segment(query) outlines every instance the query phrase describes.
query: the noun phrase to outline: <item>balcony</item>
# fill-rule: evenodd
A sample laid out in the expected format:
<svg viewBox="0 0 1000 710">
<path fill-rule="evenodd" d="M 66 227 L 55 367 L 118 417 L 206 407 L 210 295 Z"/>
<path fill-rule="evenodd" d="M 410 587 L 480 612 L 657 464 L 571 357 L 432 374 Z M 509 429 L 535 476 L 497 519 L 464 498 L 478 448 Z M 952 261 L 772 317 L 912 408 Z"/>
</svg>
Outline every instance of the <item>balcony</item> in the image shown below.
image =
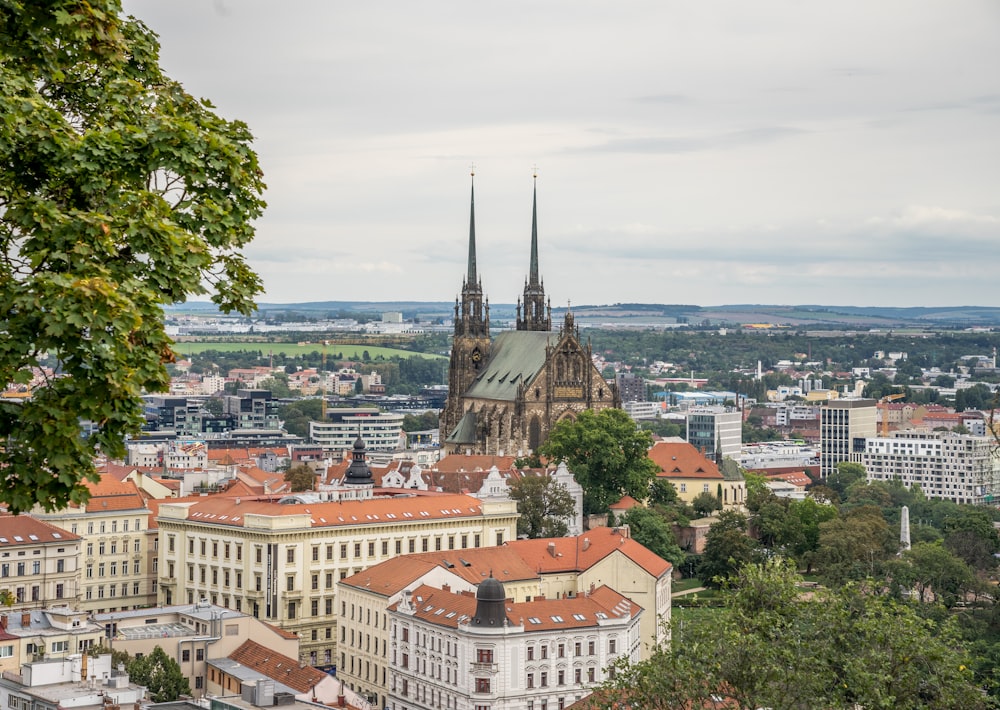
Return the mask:
<svg viewBox="0 0 1000 710">
<path fill-rule="evenodd" d="M 470 665 L 470 672 L 473 674 L 488 674 L 495 675 L 498 671 L 498 665 L 495 663 L 472 662 Z"/>
</svg>

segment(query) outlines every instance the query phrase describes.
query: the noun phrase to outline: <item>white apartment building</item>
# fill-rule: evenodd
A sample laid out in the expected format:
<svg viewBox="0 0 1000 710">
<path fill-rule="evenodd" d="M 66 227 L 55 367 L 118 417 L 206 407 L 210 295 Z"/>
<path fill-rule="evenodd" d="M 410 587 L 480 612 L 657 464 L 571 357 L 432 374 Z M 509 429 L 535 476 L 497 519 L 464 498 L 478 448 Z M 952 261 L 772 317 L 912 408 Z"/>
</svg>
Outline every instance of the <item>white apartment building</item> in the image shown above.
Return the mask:
<svg viewBox="0 0 1000 710">
<path fill-rule="evenodd" d="M 828 401 L 821 409 L 821 451 L 820 455 L 821 475 L 824 479 L 834 472 L 838 463 L 851 460 L 851 453 L 862 451 L 865 438 L 875 437 L 877 433 L 877 404 L 875 399 L 848 398 Z"/>
<path fill-rule="evenodd" d="M 355 440 L 360 436 L 365 443 L 368 452 L 391 453 L 405 447 L 402 431 L 403 414 L 382 412 L 375 408 L 336 408 L 327 410 L 327 421 L 317 422 L 310 422 L 310 438 L 313 442 L 322 446 L 325 451 L 348 451 L 352 449 Z"/>
<path fill-rule="evenodd" d="M 491 576 L 480 583 L 475 594 L 423 585 L 408 593 L 390 609 L 390 689 L 386 706 L 392 710 L 559 710 L 585 698 L 598 685 L 614 675 L 614 662 L 623 656 L 633 663 L 640 659 L 639 621 L 642 609 L 606 585 L 576 597 L 515 602 L 508 599 L 503 584 Z"/>
<path fill-rule="evenodd" d="M 1000 459 L 996 451 L 996 442 L 992 437 L 944 432 L 910 431 L 895 432 L 889 437 L 865 438 L 863 450 L 852 455 L 852 460 L 866 467 L 868 481 L 886 481 L 898 479 L 907 487 L 918 485 L 927 497 L 950 500 L 957 503 L 988 504 L 996 502 L 1000 493 Z"/>
</svg>

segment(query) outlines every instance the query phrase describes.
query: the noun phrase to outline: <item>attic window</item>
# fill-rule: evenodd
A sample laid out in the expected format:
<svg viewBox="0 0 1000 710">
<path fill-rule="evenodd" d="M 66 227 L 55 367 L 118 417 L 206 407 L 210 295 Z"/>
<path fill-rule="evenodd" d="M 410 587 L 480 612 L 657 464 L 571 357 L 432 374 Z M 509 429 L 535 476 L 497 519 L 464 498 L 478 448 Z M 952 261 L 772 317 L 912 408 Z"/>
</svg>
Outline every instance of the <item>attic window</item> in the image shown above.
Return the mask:
<svg viewBox="0 0 1000 710">
<path fill-rule="evenodd" d="M 36 535 L 32 534 L 30 534 L 29 537 L 30 540 L 34 541 L 38 541 L 39 539 Z"/>
<path fill-rule="evenodd" d="M 556 615 L 552 615 L 554 616 L 551 616 L 552 621 L 556 622 L 557 623 L 563 623 L 564 619 L 560 616 Z"/>
<path fill-rule="evenodd" d="M 52 534 L 53 538 L 60 539 L 61 539 L 61 534 L 59 533 L 53 532 Z"/>
<path fill-rule="evenodd" d="M 578 621 L 585 621 L 585 616 L 581 614 L 575 614 L 574 613 L 573 618 Z"/>
<path fill-rule="evenodd" d="M 535 617 L 529 617 L 528 621 L 533 624 L 541 624 L 541 620 L 539 618 Z"/>
</svg>

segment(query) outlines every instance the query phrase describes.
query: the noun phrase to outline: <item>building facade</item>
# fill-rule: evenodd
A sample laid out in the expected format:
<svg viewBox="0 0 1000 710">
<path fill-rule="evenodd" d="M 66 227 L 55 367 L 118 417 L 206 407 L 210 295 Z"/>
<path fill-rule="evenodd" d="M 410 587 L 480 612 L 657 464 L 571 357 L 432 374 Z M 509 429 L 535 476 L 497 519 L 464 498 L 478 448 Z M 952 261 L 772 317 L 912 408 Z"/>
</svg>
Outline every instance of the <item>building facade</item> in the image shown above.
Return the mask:
<svg viewBox="0 0 1000 710">
<path fill-rule="evenodd" d="M 872 399 L 838 399 L 829 401 L 821 410 L 820 469 L 822 478 L 826 478 L 835 471 L 838 463 L 851 460 L 851 452 L 860 452 L 864 446 L 864 439 L 877 436 L 877 401 Z"/>
<path fill-rule="evenodd" d="M 6 609 L 11 613 L 55 603 L 77 605 L 80 597 L 80 567 L 81 537 L 59 527 L 27 515 L 0 514 L 0 588 L 9 591 L 14 603 Z"/>
<path fill-rule="evenodd" d="M 333 408 L 327 410 L 327 420 L 320 422 L 310 422 L 310 439 L 325 451 L 350 451 L 358 435 L 364 440 L 367 450 L 371 452 L 391 453 L 403 448 L 402 431 L 403 414 L 382 412 L 376 408 Z"/>
<path fill-rule="evenodd" d="M 852 460 L 865 466 L 868 481 L 885 481 L 898 480 L 908 488 L 918 485 L 926 497 L 950 500 L 957 503 L 982 505 L 995 503 L 1000 495 L 1000 459 L 997 455 L 996 442 L 992 437 L 945 432 L 899 431 L 888 437 L 866 438 L 862 451 L 852 454 Z"/>
<path fill-rule="evenodd" d="M 335 610 L 338 581 L 392 557 L 417 552 L 456 550 L 502 544 L 516 535 L 516 505 L 508 501 L 482 501 L 466 495 L 419 494 L 409 491 L 369 498 L 326 502 L 302 496 L 289 496 L 282 501 L 210 497 L 193 502 L 160 503 L 159 512 L 159 601 L 164 605 L 195 603 L 198 599 L 246 613 L 300 635 L 302 660 L 312 665 L 335 664 L 337 621 Z"/>
<path fill-rule="evenodd" d="M 742 445 L 742 411 L 720 407 L 690 409 L 687 414 L 687 441 L 693 445 L 707 456 L 714 458 L 718 456 L 736 459 L 740 456 Z"/>
<path fill-rule="evenodd" d="M 642 609 L 606 586 L 576 597 L 515 602 L 508 600 L 503 584 L 490 576 L 480 584 L 475 594 L 422 585 L 390 608 L 390 688 L 387 705 L 392 710 L 444 708 L 459 710 L 558 710 L 586 697 L 594 687 L 614 675 L 614 664 L 620 657 L 636 663 L 640 658 L 639 621 Z"/>
<path fill-rule="evenodd" d="M 537 199 L 533 199 L 530 265 L 523 293 L 517 304 L 516 329 L 491 338 L 489 308 L 477 270 L 473 197 L 470 219 L 468 267 L 460 299 L 456 299 L 453 340 L 449 370 L 449 395 L 441 415 L 440 436 L 445 453 L 502 454 L 524 455 L 536 449 L 547 437 L 552 425 L 563 419 L 574 419 L 581 411 L 621 406 L 616 385 L 606 382 L 593 363 L 591 348 L 582 344 L 571 312 L 567 312 L 560 331 L 552 331 L 551 305 L 546 299 L 538 265 Z"/>
<path fill-rule="evenodd" d="M 86 503 L 50 513 L 35 509 L 32 516 L 81 538 L 81 550 L 79 566 L 80 583 L 80 608 L 93 614 L 149 606 L 156 600 L 156 581 L 150 574 L 152 566 L 149 556 L 151 542 L 148 531 L 150 511 L 134 482 L 117 480 L 113 475 L 104 474 L 97 483 L 86 483 L 91 495 Z"/>
</svg>

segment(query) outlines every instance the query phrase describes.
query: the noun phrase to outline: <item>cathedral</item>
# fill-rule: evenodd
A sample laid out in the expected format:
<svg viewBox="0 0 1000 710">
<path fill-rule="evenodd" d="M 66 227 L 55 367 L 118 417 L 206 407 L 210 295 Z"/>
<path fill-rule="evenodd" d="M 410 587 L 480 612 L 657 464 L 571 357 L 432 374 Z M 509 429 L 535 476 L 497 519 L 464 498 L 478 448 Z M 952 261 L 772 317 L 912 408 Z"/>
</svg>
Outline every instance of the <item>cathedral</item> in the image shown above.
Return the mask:
<svg viewBox="0 0 1000 710">
<path fill-rule="evenodd" d="M 582 345 L 570 310 L 558 332 L 552 329 L 551 304 L 546 300 L 538 266 L 537 189 L 533 190 L 532 221 L 529 270 L 522 297 L 517 298 L 516 330 L 502 332 L 491 339 L 488 301 L 484 294 L 476 263 L 474 184 L 471 201 L 467 273 L 455 306 L 454 333 L 449 372 L 449 395 L 440 420 L 441 447 L 445 453 L 467 453 L 483 455 L 528 455 L 545 440 L 555 422 L 575 418 L 580 412 L 621 406 L 616 386 L 606 382 L 591 360 L 591 347 Z"/>
</svg>

